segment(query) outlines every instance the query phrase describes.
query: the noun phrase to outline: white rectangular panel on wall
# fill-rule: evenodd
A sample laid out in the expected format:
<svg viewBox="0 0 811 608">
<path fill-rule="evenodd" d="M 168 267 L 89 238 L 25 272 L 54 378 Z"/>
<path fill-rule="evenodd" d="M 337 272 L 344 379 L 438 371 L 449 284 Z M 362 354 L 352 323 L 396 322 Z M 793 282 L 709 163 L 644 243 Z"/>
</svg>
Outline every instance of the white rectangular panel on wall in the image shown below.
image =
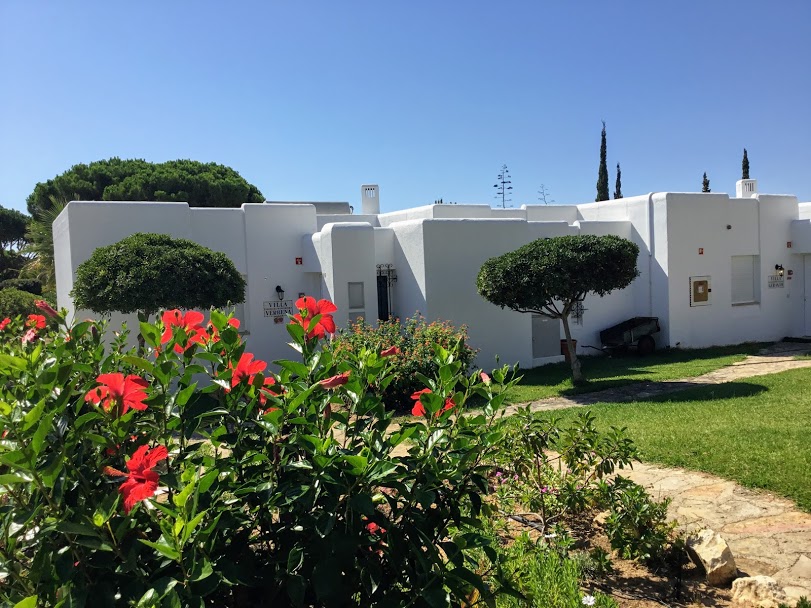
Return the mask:
<svg viewBox="0 0 811 608">
<path fill-rule="evenodd" d="M 746 255 L 748 256 L 731 256 L 731 300 L 732 304 L 748 304 L 758 302 L 756 283 L 756 256 Z"/>
</svg>

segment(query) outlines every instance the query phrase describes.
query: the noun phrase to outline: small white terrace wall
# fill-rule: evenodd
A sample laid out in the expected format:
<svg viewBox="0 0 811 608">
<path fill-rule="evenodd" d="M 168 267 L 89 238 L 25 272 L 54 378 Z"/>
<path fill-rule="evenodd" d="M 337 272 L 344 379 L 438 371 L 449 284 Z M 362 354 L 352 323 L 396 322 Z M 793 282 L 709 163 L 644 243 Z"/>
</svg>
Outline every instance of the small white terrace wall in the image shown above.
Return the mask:
<svg viewBox="0 0 811 608">
<path fill-rule="evenodd" d="M 455 325 L 467 324 L 471 347 L 478 349 L 477 365 L 486 369 L 496 366 L 495 356 L 499 355 L 502 363 L 520 363 L 525 367 L 532 367 L 531 316 L 496 307 L 482 298 L 476 291 L 476 277 L 481 266 L 487 259 L 508 252 L 531 240 L 528 222 L 521 220 L 462 219 L 458 220 L 423 220 L 422 227 L 424 240 L 427 308 L 424 312 L 428 320 L 452 320 Z M 550 235 L 561 231 L 560 225 L 551 225 Z"/>
<path fill-rule="evenodd" d="M 390 224 L 389 228 L 394 232 L 393 249 L 393 263 L 397 273 L 397 283 L 393 291 L 393 300 L 391 304 L 393 315 L 402 319 L 410 317 L 416 313 L 425 314 L 427 306 L 426 297 L 426 272 L 423 224 L 423 220 L 409 220 Z"/>
<path fill-rule="evenodd" d="M 652 208 L 655 194 L 646 195 L 580 205 L 576 209 L 584 233 L 601 235 L 614 234 L 630 240 L 639 246 L 640 252 L 637 264 L 639 276 L 631 286 L 616 296 L 617 303 L 624 297 L 626 308 L 594 320 L 593 311 L 605 309 L 606 301 L 589 297 L 584 304 L 588 317 L 584 322 L 584 326 L 594 330 L 591 336 L 583 336 L 593 344 L 599 346 L 599 331 L 634 316 L 658 316 L 662 331 L 653 336 L 659 347 L 668 345 L 668 321 L 667 304 L 668 282 L 666 270 L 653 254 L 656 244 Z M 592 327 L 598 320 L 605 326 Z M 604 322 L 613 319 L 611 323 Z"/>
<path fill-rule="evenodd" d="M 377 320 L 376 270 L 375 265 L 375 229 L 367 223 L 333 223 L 325 226 L 320 235 L 320 247 L 319 256 L 323 277 L 323 297 L 330 299 L 339 309 L 334 315 L 335 323 L 341 327 L 346 327 L 351 313 L 355 313 L 367 320 Z M 349 282 L 363 284 L 364 302 L 362 307 L 350 309 Z"/>
</svg>

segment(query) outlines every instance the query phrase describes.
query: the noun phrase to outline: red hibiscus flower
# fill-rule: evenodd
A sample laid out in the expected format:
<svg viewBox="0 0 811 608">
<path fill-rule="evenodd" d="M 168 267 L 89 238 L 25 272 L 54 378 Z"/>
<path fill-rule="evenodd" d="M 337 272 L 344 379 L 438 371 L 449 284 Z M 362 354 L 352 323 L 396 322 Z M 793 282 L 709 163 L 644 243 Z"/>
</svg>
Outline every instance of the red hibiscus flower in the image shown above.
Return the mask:
<svg viewBox="0 0 811 608">
<path fill-rule="evenodd" d="M 416 401 L 412 409 L 412 416 L 425 416 L 427 413 L 424 406 L 419 399 L 422 394 L 427 394 L 432 393 L 432 389 L 426 388 L 412 394 L 410 398 Z M 455 407 L 455 403 L 451 397 L 445 399 L 445 403 L 440 413 Z"/>
<path fill-rule="evenodd" d="M 345 372 L 323 380 L 318 383 L 325 389 L 332 389 L 344 385 L 348 382 L 350 373 L 349 371 Z"/>
<path fill-rule="evenodd" d="M 197 311 L 188 311 L 184 313 L 177 309 L 173 309 L 164 312 L 162 316 L 162 320 L 164 327 L 164 331 L 161 338 L 161 344 L 165 344 L 171 340 L 173 336 L 174 328 L 178 327 L 183 329 L 187 335 L 196 335 L 198 331 L 204 330 L 202 325 L 204 318 L 203 314 Z M 177 344 L 173 348 L 178 354 L 183 353 L 184 349 L 181 345 Z M 194 341 L 190 340 L 186 347 L 190 347 Z"/>
<path fill-rule="evenodd" d="M 320 338 L 324 337 L 326 333 L 334 333 L 336 329 L 333 317 L 330 313 L 337 311 L 337 307 L 331 302 L 325 299 L 317 301 L 309 295 L 296 300 L 296 308 L 300 309 L 298 314 L 293 315 L 293 322 L 301 325 L 306 331 L 313 317 L 320 315 L 322 316 L 314 328 L 308 332 L 306 337 L 310 339 L 314 337 Z"/>
<path fill-rule="evenodd" d="M 189 339 L 190 344 L 204 344 L 216 342 L 219 338 L 219 330 L 210 322 L 204 327 L 201 326 L 194 329 L 194 333 Z M 226 323 L 236 329 L 240 328 L 240 321 L 235 318 L 230 318 Z"/>
<path fill-rule="evenodd" d="M 153 497 L 158 487 L 159 474 L 152 469 L 161 461 L 168 457 L 168 452 L 165 446 L 159 446 L 150 450 L 147 445 L 141 445 L 126 464 L 129 471 L 128 475 L 110 467 L 105 467 L 104 472 L 110 475 L 122 477 L 126 476 L 127 478 L 118 489 L 124 498 L 124 510 L 127 515 L 138 501 Z"/>
<path fill-rule="evenodd" d="M 4 330 L 9 323 L 10 325 L 11 319 L 7 317 L 6 317 L 0 323 L 0 331 Z"/>
<path fill-rule="evenodd" d="M 267 365 L 266 361 L 254 360 L 254 355 L 249 353 L 243 353 L 235 369 L 231 361 L 228 368 L 233 370 L 231 381 L 232 388 L 241 382 L 244 378 L 248 378 L 250 384 L 252 383 L 256 373 L 263 371 Z"/>
<path fill-rule="evenodd" d="M 27 344 L 37 339 L 38 335 L 35 329 L 31 328 L 25 332 L 22 338 L 22 344 Z"/>
<path fill-rule="evenodd" d="M 37 329 L 44 329 L 46 326 L 46 320 L 45 316 L 41 315 L 33 314 L 29 314 L 26 323 L 25 321 L 25 326 Z"/>
<path fill-rule="evenodd" d="M 124 415 L 130 408 L 141 411 L 146 410 L 148 406 L 142 401 L 147 398 L 147 394 L 144 390 L 148 385 L 147 381 L 136 375 L 125 376 L 121 373 L 110 373 L 97 376 L 97 382 L 101 385 L 89 391 L 85 396 L 85 401 L 98 406 L 100 404 L 107 413 L 115 407 L 120 408 L 120 414 Z"/>
<path fill-rule="evenodd" d="M 373 535 L 381 534 L 385 534 L 386 530 L 374 522 L 369 522 L 365 527 L 368 532 Z"/>
<path fill-rule="evenodd" d="M 392 346 L 380 352 L 380 356 L 382 357 L 386 357 L 396 355 L 401 353 L 401 350 L 396 346 Z"/>
<path fill-rule="evenodd" d="M 56 310 L 51 307 L 46 301 L 40 299 L 35 301 L 35 306 L 42 311 L 48 316 L 54 318 L 58 318 L 59 314 Z"/>
</svg>

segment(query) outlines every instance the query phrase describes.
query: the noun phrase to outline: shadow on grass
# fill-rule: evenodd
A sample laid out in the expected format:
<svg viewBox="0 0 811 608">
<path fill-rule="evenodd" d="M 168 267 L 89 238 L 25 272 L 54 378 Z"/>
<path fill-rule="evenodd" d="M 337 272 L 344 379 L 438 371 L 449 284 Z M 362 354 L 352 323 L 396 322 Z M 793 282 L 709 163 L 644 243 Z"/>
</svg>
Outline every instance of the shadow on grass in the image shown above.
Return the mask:
<svg viewBox="0 0 811 608">
<path fill-rule="evenodd" d="M 640 386 L 626 385 L 617 389 L 578 395 L 567 398 L 576 406 L 590 406 L 603 404 L 607 405 L 616 404 L 633 404 L 642 403 L 650 405 L 722 400 L 751 397 L 768 392 L 769 388 L 762 385 L 745 382 L 731 382 L 715 385 L 700 384 L 687 381 L 681 382 L 671 382 L 651 383 L 639 391 Z"/>
<path fill-rule="evenodd" d="M 612 356 L 584 356 L 580 357 L 583 372 L 587 379 L 585 383 L 578 385 L 571 385 L 571 369 L 568 363 L 558 363 L 521 371 L 523 377 L 516 388 L 516 396 L 538 388 L 538 398 L 557 395 L 568 397 L 616 388 L 683 377 L 697 376 L 732 362 L 726 358 L 741 358 L 758 352 L 764 347 L 764 343 L 747 343 L 740 345 L 702 349 L 671 349 L 659 351 L 648 356 L 641 356 L 634 352 Z M 714 360 L 722 360 L 715 365 Z M 520 398 L 510 400 L 518 402 Z"/>
<path fill-rule="evenodd" d="M 726 399 L 753 397 L 768 392 L 769 388 L 760 384 L 756 384 L 749 382 L 732 382 L 710 385 L 701 385 L 690 383 L 683 383 L 688 387 L 674 392 L 649 397 L 644 400 L 654 403 L 681 403 L 701 401 L 728 400 Z"/>
</svg>

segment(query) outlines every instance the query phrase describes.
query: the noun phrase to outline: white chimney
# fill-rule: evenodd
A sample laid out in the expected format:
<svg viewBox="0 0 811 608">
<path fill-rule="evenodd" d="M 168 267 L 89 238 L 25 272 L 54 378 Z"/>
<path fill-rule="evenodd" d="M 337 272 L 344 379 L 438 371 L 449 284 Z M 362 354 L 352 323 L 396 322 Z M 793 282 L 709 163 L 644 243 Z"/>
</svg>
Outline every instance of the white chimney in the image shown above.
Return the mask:
<svg viewBox="0 0 811 608">
<path fill-rule="evenodd" d="M 362 203 L 362 215 L 377 215 L 380 213 L 379 190 L 379 186 L 374 184 L 361 185 Z"/>
<path fill-rule="evenodd" d="M 757 180 L 753 179 L 744 179 L 736 181 L 736 198 L 756 198 L 758 193 L 757 186 Z"/>
</svg>

